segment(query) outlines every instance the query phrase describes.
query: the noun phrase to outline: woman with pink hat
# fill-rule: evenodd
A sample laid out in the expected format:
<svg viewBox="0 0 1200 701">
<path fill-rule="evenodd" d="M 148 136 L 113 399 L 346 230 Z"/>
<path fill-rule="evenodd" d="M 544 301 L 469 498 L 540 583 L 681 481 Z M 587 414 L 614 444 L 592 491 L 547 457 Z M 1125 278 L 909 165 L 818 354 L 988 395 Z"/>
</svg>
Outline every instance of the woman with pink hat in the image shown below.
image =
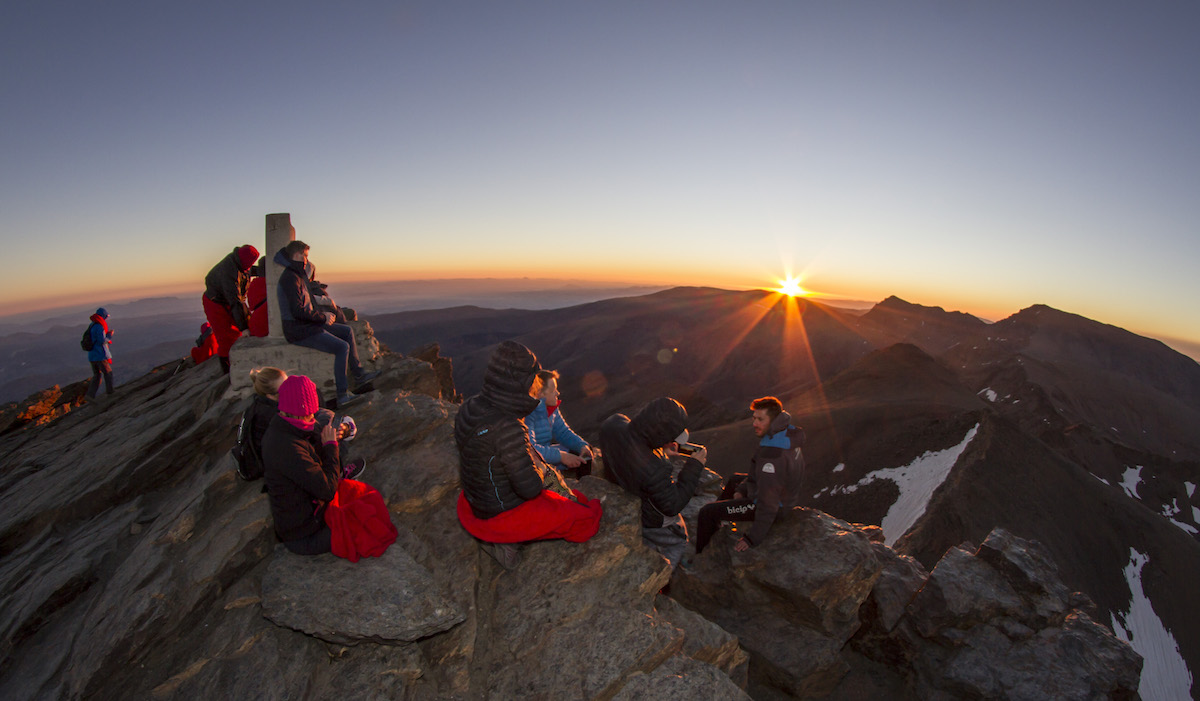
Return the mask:
<svg viewBox="0 0 1200 701">
<path fill-rule="evenodd" d="M 340 468 L 337 426 L 328 423 L 318 429 L 316 415 L 320 408 L 315 384 L 305 375 L 291 375 L 281 383 L 278 390 L 278 413 L 269 424 L 262 442 L 265 481 L 276 534 L 289 550 L 300 555 L 315 555 L 331 551 L 331 532 L 324 520 L 326 507 L 336 494 L 340 480 L 361 475 L 363 464 L 356 462 Z"/>
</svg>

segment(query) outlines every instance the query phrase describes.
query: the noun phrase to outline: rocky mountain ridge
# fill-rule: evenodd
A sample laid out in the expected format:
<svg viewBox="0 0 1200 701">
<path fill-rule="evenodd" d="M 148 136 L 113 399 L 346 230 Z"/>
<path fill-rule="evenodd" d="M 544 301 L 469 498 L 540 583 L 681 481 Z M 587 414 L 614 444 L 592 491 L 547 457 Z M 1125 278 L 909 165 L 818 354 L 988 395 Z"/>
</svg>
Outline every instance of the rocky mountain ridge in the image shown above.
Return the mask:
<svg viewBox="0 0 1200 701">
<path fill-rule="evenodd" d="M 352 564 L 330 556 L 302 559 L 275 545 L 265 495 L 233 474 L 227 454 L 244 397 L 230 393 L 214 362 L 177 371 L 168 365 L 130 384 L 109 405 L 77 407 L 40 425 L 37 418 L 0 434 L 0 449 L 6 457 L 0 480 L 6 508 L 0 518 L 1 648 L 0 694 L 7 698 L 279 698 L 344 696 L 358 698 L 617 698 L 702 696 L 717 698 L 862 698 L 865 692 L 899 698 L 1030 698 L 1034 690 L 1067 698 L 1127 698 L 1133 695 L 1141 660 L 1090 613 L 1086 597 L 1068 594 L 1041 547 L 997 530 L 978 547 L 952 548 L 930 571 L 879 543 L 879 528 L 858 526 L 807 508 L 782 516 L 769 543 L 746 554 L 733 553 L 727 531 L 689 568 L 672 573 L 661 558 L 640 543 L 638 502 L 603 480 L 585 477 L 579 488 L 605 502 L 600 535 L 580 546 L 556 541 L 526 545 L 519 568 L 505 572 L 459 527 L 454 512 L 458 470 L 451 429 L 456 405 L 442 399 L 444 386 L 429 362 L 386 353 L 375 361 L 383 373 L 368 400 L 353 410 L 360 432 L 351 449 L 370 464 L 364 479 L 382 492 L 401 536 L 383 557 Z M 716 474 L 687 512 L 713 498 Z"/>
</svg>

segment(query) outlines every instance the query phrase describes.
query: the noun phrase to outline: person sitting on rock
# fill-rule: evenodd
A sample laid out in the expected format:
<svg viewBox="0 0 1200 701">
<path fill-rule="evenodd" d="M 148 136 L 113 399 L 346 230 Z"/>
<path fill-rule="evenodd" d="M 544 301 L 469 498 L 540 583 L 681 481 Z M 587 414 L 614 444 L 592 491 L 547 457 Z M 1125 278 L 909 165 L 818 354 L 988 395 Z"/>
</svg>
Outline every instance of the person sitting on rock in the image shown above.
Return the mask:
<svg viewBox="0 0 1200 701">
<path fill-rule="evenodd" d="M 212 327 L 217 343 L 216 354 L 225 373 L 229 373 L 229 350 L 249 324 L 246 302 L 247 288 L 252 274 L 251 270 L 260 255 L 254 246 L 247 244 L 236 248 L 215 265 L 207 274 L 205 280 L 206 289 L 201 298 L 206 317 Z"/>
<path fill-rule="evenodd" d="M 252 384 L 255 391 L 248 418 L 249 423 L 247 427 L 252 451 L 260 460 L 263 453 L 263 438 L 272 420 L 278 413 L 279 386 L 290 376 L 280 368 L 268 367 L 254 368 L 250 373 Z M 350 416 L 343 416 L 340 422 L 334 423 L 334 413 L 325 409 L 318 409 L 315 418 L 318 432 L 326 425 L 333 424 L 335 429 L 339 448 L 339 462 L 344 476 L 355 479 L 365 470 L 366 462 L 361 458 L 345 463 L 347 450 L 346 443 L 354 438 L 358 428 Z"/>
<path fill-rule="evenodd" d="M 631 420 L 623 414 L 616 414 L 605 420 L 600 429 L 600 445 L 604 455 L 606 475 L 628 492 L 641 499 L 642 541 L 668 559 L 672 568 L 678 565 L 688 542 L 687 528 L 680 513 L 695 493 L 707 458 L 707 451 L 702 448 L 683 458 L 684 464 L 676 479 L 671 459 L 679 456 L 677 446 L 688 441 L 687 427 L 688 417 L 685 408 L 673 398 L 662 397 L 652 401 Z"/>
<path fill-rule="evenodd" d="M 100 307 L 89 319 L 88 333 L 91 341 L 91 349 L 87 351 L 88 358 L 92 371 L 92 375 L 86 394 L 87 399 L 95 399 L 103 376 L 106 396 L 110 397 L 113 392 L 112 357 L 109 345 L 112 341 L 113 331 L 108 328 L 107 321 L 109 314 L 105 307 Z"/>
<path fill-rule="evenodd" d="M 559 373 L 553 370 L 542 370 L 537 374 L 541 388 L 537 393 L 538 405 L 524 420 L 535 450 L 550 464 L 565 469 L 576 469 L 578 479 L 591 473 L 593 451 L 586 441 L 576 434 L 565 421 L 559 409 L 561 404 L 557 384 Z"/>
<path fill-rule="evenodd" d="M 297 240 L 289 243 L 275 255 L 274 262 L 283 268 L 276 288 L 285 338 L 288 342 L 334 355 L 334 371 L 338 409 L 342 408 L 362 397 L 351 393 L 348 384 L 348 375 L 351 371 L 357 384 L 361 386 L 378 376 L 379 372 L 369 372 L 360 364 L 354 331 L 349 325 L 336 323 L 333 313 L 320 311 L 315 308 L 308 287 L 305 269 L 310 248 L 306 243 Z"/>
<path fill-rule="evenodd" d="M 339 480 L 358 476 L 351 467 L 341 468 L 338 441 L 338 430 L 330 423 L 317 430 L 316 412 L 320 409 L 315 384 L 305 375 L 293 375 L 284 379 L 278 388 L 278 412 L 271 420 L 262 438 L 262 452 L 265 482 L 276 535 L 291 552 L 302 555 L 316 555 L 331 551 L 331 532 L 324 520 L 324 511 L 337 492 Z"/>
<path fill-rule="evenodd" d="M 455 417 L 454 436 L 460 454 L 459 472 L 462 489 L 457 506 L 458 519 L 471 535 L 491 545 L 485 549 L 506 568 L 513 568 L 520 556 L 515 544 L 528 541 L 561 538 L 571 542 L 584 542 L 597 533 L 603 510 L 599 500 L 590 500 L 576 489 L 569 498 L 555 485 L 562 480 L 532 447 L 522 419 L 539 404 L 532 391 L 540 367 L 535 355 L 523 345 L 506 340 L 492 352 L 480 393 L 464 401 Z"/>
<path fill-rule="evenodd" d="M 216 339 L 211 324 L 204 322 L 200 328 L 200 334 L 196 340 L 194 346 L 191 350 L 191 356 L 195 364 L 199 364 L 216 354 L 217 344 Z"/>
<path fill-rule="evenodd" d="M 722 521 L 753 521 L 755 525 L 734 544 L 735 551 L 742 552 L 763 542 L 779 511 L 797 506 L 804 460 L 801 447 L 806 437 L 803 430 L 791 424 L 791 418 L 777 398 L 768 396 L 755 399 L 750 406 L 753 416 L 752 424 L 755 435 L 761 439 L 751 462 L 751 472 L 735 473 L 727 480 L 719 500 L 706 505 L 699 510 L 697 526 L 696 553 L 702 552 L 718 529 Z"/>
</svg>

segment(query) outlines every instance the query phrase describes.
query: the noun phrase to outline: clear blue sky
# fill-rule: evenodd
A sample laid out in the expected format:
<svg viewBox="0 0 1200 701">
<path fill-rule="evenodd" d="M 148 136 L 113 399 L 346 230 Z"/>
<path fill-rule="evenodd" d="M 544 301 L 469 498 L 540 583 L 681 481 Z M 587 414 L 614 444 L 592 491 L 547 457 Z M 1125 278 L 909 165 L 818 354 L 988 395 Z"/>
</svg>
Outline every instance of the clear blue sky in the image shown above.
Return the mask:
<svg viewBox="0 0 1200 701">
<path fill-rule="evenodd" d="M 0 77 L 4 115 L 0 138 L 0 222 L 5 298 L 25 307 L 82 295 L 101 303 L 146 289 L 198 289 L 208 268 L 238 243 L 261 243 L 265 213 L 288 211 L 325 279 L 525 275 L 732 287 L 769 286 L 787 273 L 803 274 L 806 289 L 874 302 L 888 295 L 998 318 L 1039 302 L 1150 335 L 1200 340 L 1200 93 L 1200 2 L 593 2 L 8 2 L 0 11 Z"/>
</svg>

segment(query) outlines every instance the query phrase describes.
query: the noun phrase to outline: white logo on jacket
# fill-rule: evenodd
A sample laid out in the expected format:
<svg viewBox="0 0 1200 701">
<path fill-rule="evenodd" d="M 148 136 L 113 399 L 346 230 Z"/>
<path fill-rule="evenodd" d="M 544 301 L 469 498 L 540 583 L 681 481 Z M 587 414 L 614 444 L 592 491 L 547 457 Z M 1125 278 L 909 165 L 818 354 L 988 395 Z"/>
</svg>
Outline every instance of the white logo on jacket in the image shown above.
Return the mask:
<svg viewBox="0 0 1200 701">
<path fill-rule="evenodd" d="M 770 473 L 775 474 L 775 466 L 771 463 L 767 463 L 763 465 L 762 470 L 763 473 Z"/>
</svg>

